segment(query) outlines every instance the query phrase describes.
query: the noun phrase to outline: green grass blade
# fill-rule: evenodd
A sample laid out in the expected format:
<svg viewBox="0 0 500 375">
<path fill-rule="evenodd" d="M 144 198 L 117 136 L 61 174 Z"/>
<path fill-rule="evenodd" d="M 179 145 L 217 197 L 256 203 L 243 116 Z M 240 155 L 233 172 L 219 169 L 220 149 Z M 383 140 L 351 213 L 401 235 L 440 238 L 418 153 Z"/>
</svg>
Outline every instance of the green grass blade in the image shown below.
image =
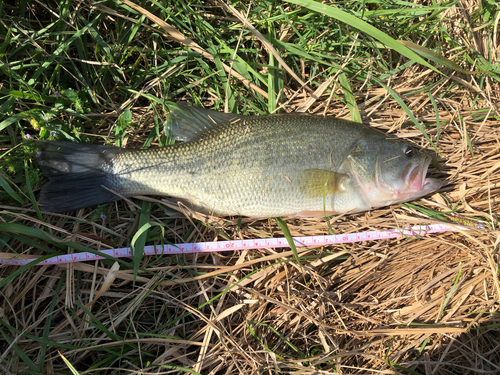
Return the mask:
<svg viewBox="0 0 500 375">
<path fill-rule="evenodd" d="M 360 123 L 362 122 L 360 112 L 356 102 L 355 97 L 353 93 L 352 88 L 346 76 L 343 72 L 338 75 L 341 85 L 342 89 L 344 93 L 345 98 L 350 111 L 352 121 Z"/>
<path fill-rule="evenodd" d="M 353 15 L 336 8 L 311 0 L 286 0 L 290 3 L 305 7 L 319 13 L 324 14 L 345 23 L 378 40 L 389 48 L 390 48 L 398 52 L 402 55 L 412 60 L 437 72 L 441 73 L 441 72 L 428 63 L 413 51 L 399 43 L 399 42 L 370 24 L 358 18 Z"/>
<path fill-rule="evenodd" d="M 398 17 L 403 18 L 424 16 L 424 15 L 438 11 L 443 11 L 450 8 L 450 4 L 443 5 L 425 6 L 421 5 L 417 3 L 407 3 L 410 8 L 383 9 L 381 6 L 379 9 L 373 10 L 367 10 L 363 11 L 363 17 L 387 17 L 389 16 L 394 18 Z M 400 2 L 401 5 L 404 5 L 403 2 Z"/>
<path fill-rule="evenodd" d="M 414 375 L 423 375 L 422 373 L 409 369 L 394 362 L 387 358 L 385 358 L 386 363 L 403 372 L 404 373 L 406 373 Z"/>
<path fill-rule="evenodd" d="M 436 130 L 437 128 L 436 137 L 436 146 L 440 145 L 439 144 L 440 132 L 440 123 L 439 110 L 437 106 L 437 104 L 433 96 L 430 92 L 427 92 L 427 94 L 433 106 L 434 112 L 436 116 Z"/>
<path fill-rule="evenodd" d="M 15 327 L 10 325 L 3 320 L 0 319 L 0 325 L 2 325 L 11 331 L 17 334 L 30 339 L 36 342 L 45 343 L 50 346 L 68 349 L 72 350 L 80 348 L 79 346 L 47 340 L 36 335 L 30 334 Z M 37 368 L 37 373 L 39 373 Z"/>
<path fill-rule="evenodd" d="M 67 272 L 63 271 L 60 276 L 59 281 L 55 290 L 47 312 L 47 316 L 45 320 L 45 323 L 43 331 L 43 340 L 48 341 L 51 325 L 54 310 L 59 299 L 61 290 L 66 278 L 66 273 Z M 42 374 L 45 364 L 46 352 L 48 344 L 44 341 L 41 345 L 39 353 L 39 369 Z"/>
<path fill-rule="evenodd" d="M 203 375 L 189 368 L 184 367 L 180 366 L 166 365 L 160 365 L 159 368 L 162 368 L 170 370 L 176 370 L 176 373 L 186 373 L 194 375 Z"/>
<path fill-rule="evenodd" d="M 269 329 L 275 334 L 289 347 L 301 357 L 299 358 L 306 358 L 306 357 L 305 353 L 304 353 L 297 348 L 297 346 L 292 343 L 280 332 L 272 326 L 268 324 L 260 322 L 254 321 L 250 321 L 249 323 L 262 326 L 267 328 Z"/>
<path fill-rule="evenodd" d="M 138 272 L 143 255 L 144 247 L 146 242 L 148 231 L 151 226 L 149 222 L 150 216 L 151 202 L 143 201 L 139 218 L 139 222 L 138 227 L 139 229 L 132 239 L 131 246 L 133 253 L 134 277 L 134 283 L 138 273 Z"/>
<path fill-rule="evenodd" d="M 18 114 L 7 117 L 6 119 L 0 122 L 0 131 L 1 131 L 14 123 L 27 118 L 28 116 L 24 113 L 20 113 L 22 114 Z"/>
<path fill-rule="evenodd" d="M 452 296 L 454 292 L 457 287 L 462 271 L 462 264 L 460 264 L 458 272 L 452 287 L 446 299 L 443 303 L 437 317 L 434 323 L 438 323 L 441 318 L 442 315 Z"/>
<path fill-rule="evenodd" d="M 33 86 L 37 81 L 40 75 L 43 74 L 53 61 L 58 57 L 65 51 L 70 48 L 69 46 L 76 40 L 78 39 L 88 30 L 95 24 L 100 17 L 96 17 L 81 29 L 74 34 L 63 43 L 53 52 L 33 75 L 28 81 L 28 85 Z"/>
<path fill-rule="evenodd" d="M 71 363 L 63 354 L 59 353 L 60 356 L 68 367 L 73 375 L 78 375 L 80 374 Z"/>
<path fill-rule="evenodd" d="M 472 75 L 476 74 L 480 74 L 480 72 L 475 72 L 463 69 L 457 64 L 438 53 L 409 41 L 400 41 L 399 42 L 412 50 L 427 59 L 443 66 L 450 69 L 457 71 L 461 73 Z"/>
<path fill-rule="evenodd" d="M 123 339 L 123 338 L 116 333 L 108 329 L 95 315 L 82 304 L 77 302 L 76 304 L 91 320 L 89 323 L 94 326 L 98 328 L 100 332 L 104 333 L 106 335 L 112 340 L 119 341 Z"/>
<path fill-rule="evenodd" d="M 0 328 L 0 334 L 7 343 L 7 344 L 11 345 L 13 350 L 19 357 L 23 363 L 27 366 L 35 373 L 39 373 L 39 369 L 37 367 L 31 360 L 27 354 L 19 347 L 17 343 L 14 343 L 14 340 L 5 332 Z M 5 324 L 0 318 L 0 324 L 4 324 L 5 326 Z"/>
<path fill-rule="evenodd" d="M 278 359 L 282 360 L 286 359 L 285 358 L 279 355 L 270 349 L 260 338 L 251 325 L 252 324 L 259 324 L 259 322 L 253 321 L 249 321 L 251 322 L 247 322 L 246 326 L 250 333 L 259 344 L 267 351 L 274 354 Z"/>
<path fill-rule="evenodd" d="M 294 257 L 297 263 L 301 269 L 303 272 L 303 270 L 297 250 L 292 236 L 286 223 L 282 218 L 276 217 L 275 219 L 280 228 L 283 232 L 286 239 L 294 255 Z"/>
<path fill-rule="evenodd" d="M 5 53 L 7 49 L 11 44 L 11 39 L 12 25 L 9 25 L 9 27 L 5 35 L 4 36 L 4 40 L 3 42 L 0 46 L 0 59 L 3 59 Z"/>
<path fill-rule="evenodd" d="M 387 86 L 383 83 L 377 80 L 379 84 L 387 90 L 387 91 L 396 101 L 402 108 L 408 116 L 411 119 L 415 126 L 423 135 L 432 146 L 438 155 L 441 156 L 439 151 L 435 144 L 432 141 L 426 132 L 423 126 L 420 124 L 411 111 L 399 95 L 393 90 Z"/>
<path fill-rule="evenodd" d="M 37 214 L 38 219 L 43 222 L 44 221 L 43 216 L 38 205 L 35 197 L 33 191 L 31 181 L 29 176 L 29 172 L 28 163 L 25 159 L 25 177 L 26 185 L 28 193 L 34 208 Z"/>
<path fill-rule="evenodd" d="M 0 187 L 2 187 L 7 194 L 13 199 L 17 201 L 18 203 L 22 204 L 26 203 L 26 200 L 24 199 L 16 193 L 10 185 L 8 181 L 3 177 L 3 174 L 0 170 Z"/>
</svg>

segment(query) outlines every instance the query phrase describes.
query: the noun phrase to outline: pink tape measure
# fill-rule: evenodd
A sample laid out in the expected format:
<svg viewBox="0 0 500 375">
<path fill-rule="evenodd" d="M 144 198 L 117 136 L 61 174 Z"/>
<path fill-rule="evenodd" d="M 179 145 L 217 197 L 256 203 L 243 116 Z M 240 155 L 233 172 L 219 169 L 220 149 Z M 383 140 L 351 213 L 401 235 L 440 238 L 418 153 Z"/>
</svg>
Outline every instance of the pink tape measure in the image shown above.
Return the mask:
<svg viewBox="0 0 500 375">
<path fill-rule="evenodd" d="M 420 236 L 434 233 L 468 229 L 460 226 L 450 226 L 442 224 L 432 224 L 407 228 L 403 230 L 394 229 L 383 231 L 371 231 L 334 235 L 326 235 L 299 237 L 292 237 L 296 247 L 318 246 L 397 238 L 404 236 Z M 143 255 L 168 255 L 224 251 L 245 250 L 267 248 L 280 248 L 291 247 L 285 237 L 278 238 L 250 239 L 225 241 L 189 243 L 168 245 L 144 246 Z M 36 265 L 48 265 L 90 261 L 105 259 L 105 257 L 90 252 L 83 252 L 56 256 L 40 261 Z M 131 257 L 134 251 L 130 248 L 118 248 L 97 251 L 114 258 Z M 36 262 L 37 258 L 31 259 L 0 259 L 0 264 L 25 266 L 32 262 Z"/>
</svg>

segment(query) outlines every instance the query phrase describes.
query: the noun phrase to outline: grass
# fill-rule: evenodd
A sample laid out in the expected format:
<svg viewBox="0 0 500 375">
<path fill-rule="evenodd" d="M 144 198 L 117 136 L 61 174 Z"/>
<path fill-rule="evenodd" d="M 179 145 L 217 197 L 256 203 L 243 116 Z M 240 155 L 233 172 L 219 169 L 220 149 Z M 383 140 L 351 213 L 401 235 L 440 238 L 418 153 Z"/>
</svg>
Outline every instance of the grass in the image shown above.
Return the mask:
<svg viewBox="0 0 500 375">
<path fill-rule="evenodd" d="M 324 4 L 308 0 L 237 3 L 170 1 L 37 2 L 32 0 L 0 3 L 0 257 L 34 255 L 43 256 L 134 245 L 136 252 L 133 259 L 60 266 L 0 266 L 0 373 L 107 373 L 152 372 L 216 374 L 243 373 L 436 373 L 499 373 L 499 333 L 498 228 L 500 83 L 498 31 L 500 8 L 494 0 L 436 1 L 343 1 Z M 260 220 L 237 218 L 205 220 L 201 215 L 179 219 L 166 216 L 164 207 L 177 207 L 165 199 L 134 199 L 56 216 L 41 213 L 36 202 L 43 179 L 37 167 L 34 139 L 67 140 L 135 148 L 169 145 L 162 126 L 171 103 L 181 100 L 221 111 L 258 115 L 276 112 L 305 111 L 361 121 L 433 152 L 442 169 L 430 173 L 446 182 L 439 193 L 415 202 L 339 218 L 331 222 L 316 219 Z M 302 236 L 400 227 L 441 220 L 487 229 L 438 234 L 419 238 L 353 244 L 279 252 L 273 249 L 164 257 L 142 257 L 140 251 L 145 244 L 281 236 Z"/>
</svg>

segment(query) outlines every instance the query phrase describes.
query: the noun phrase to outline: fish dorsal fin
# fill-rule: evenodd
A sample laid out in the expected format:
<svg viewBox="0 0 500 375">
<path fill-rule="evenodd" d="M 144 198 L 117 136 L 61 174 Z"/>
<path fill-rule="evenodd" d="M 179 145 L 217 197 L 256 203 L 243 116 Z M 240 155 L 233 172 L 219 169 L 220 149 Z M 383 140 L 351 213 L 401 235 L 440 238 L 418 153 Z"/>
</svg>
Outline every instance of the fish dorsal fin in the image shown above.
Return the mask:
<svg viewBox="0 0 500 375">
<path fill-rule="evenodd" d="M 218 125 L 235 121 L 246 116 L 229 113 L 224 113 L 192 106 L 182 103 L 169 106 L 170 112 L 164 125 L 166 135 L 173 139 L 186 142 L 195 140 L 199 138 L 201 134 Z"/>
<path fill-rule="evenodd" d="M 346 174 L 339 173 L 328 170 L 318 169 L 307 169 L 299 173 L 299 180 L 297 183 L 305 196 L 312 198 L 318 198 L 332 195 L 333 194 L 338 193 L 344 190 L 343 185 L 345 180 L 350 177 Z"/>
</svg>

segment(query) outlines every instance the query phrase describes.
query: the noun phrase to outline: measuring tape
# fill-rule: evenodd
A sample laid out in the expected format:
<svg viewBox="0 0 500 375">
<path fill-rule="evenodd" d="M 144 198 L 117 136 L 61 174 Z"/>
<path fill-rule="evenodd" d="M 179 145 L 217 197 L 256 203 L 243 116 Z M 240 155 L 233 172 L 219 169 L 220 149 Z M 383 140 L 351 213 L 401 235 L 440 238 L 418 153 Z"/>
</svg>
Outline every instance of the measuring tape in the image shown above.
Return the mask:
<svg viewBox="0 0 500 375">
<path fill-rule="evenodd" d="M 403 230 L 393 229 L 382 231 L 371 231 L 334 235 L 328 235 L 293 237 L 294 244 L 298 247 L 311 246 L 319 246 L 377 240 L 399 238 L 403 236 L 419 236 L 434 233 L 458 230 L 465 230 L 466 228 L 458 226 L 453 227 L 442 224 L 433 224 L 407 228 Z M 285 237 L 278 238 L 250 239 L 225 241 L 189 243 L 169 245 L 144 246 L 143 255 L 167 255 L 212 252 L 259 249 L 266 248 L 278 248 L 291 247 Z M 105 257 L 94 253 L 84 252 L 56 256 L 38 262 L 37 265 L 46 265 L 70 263 L 105 259 Z M 134 251 L 130 248 L 118 248 L 95 251 L 100 254 L 105 254 L 114 258 L 131 257 Z M 0 264 L 21 266 L 37 261 L 37 257 L 32 259 L 0 259 Z"/>
</svg>

